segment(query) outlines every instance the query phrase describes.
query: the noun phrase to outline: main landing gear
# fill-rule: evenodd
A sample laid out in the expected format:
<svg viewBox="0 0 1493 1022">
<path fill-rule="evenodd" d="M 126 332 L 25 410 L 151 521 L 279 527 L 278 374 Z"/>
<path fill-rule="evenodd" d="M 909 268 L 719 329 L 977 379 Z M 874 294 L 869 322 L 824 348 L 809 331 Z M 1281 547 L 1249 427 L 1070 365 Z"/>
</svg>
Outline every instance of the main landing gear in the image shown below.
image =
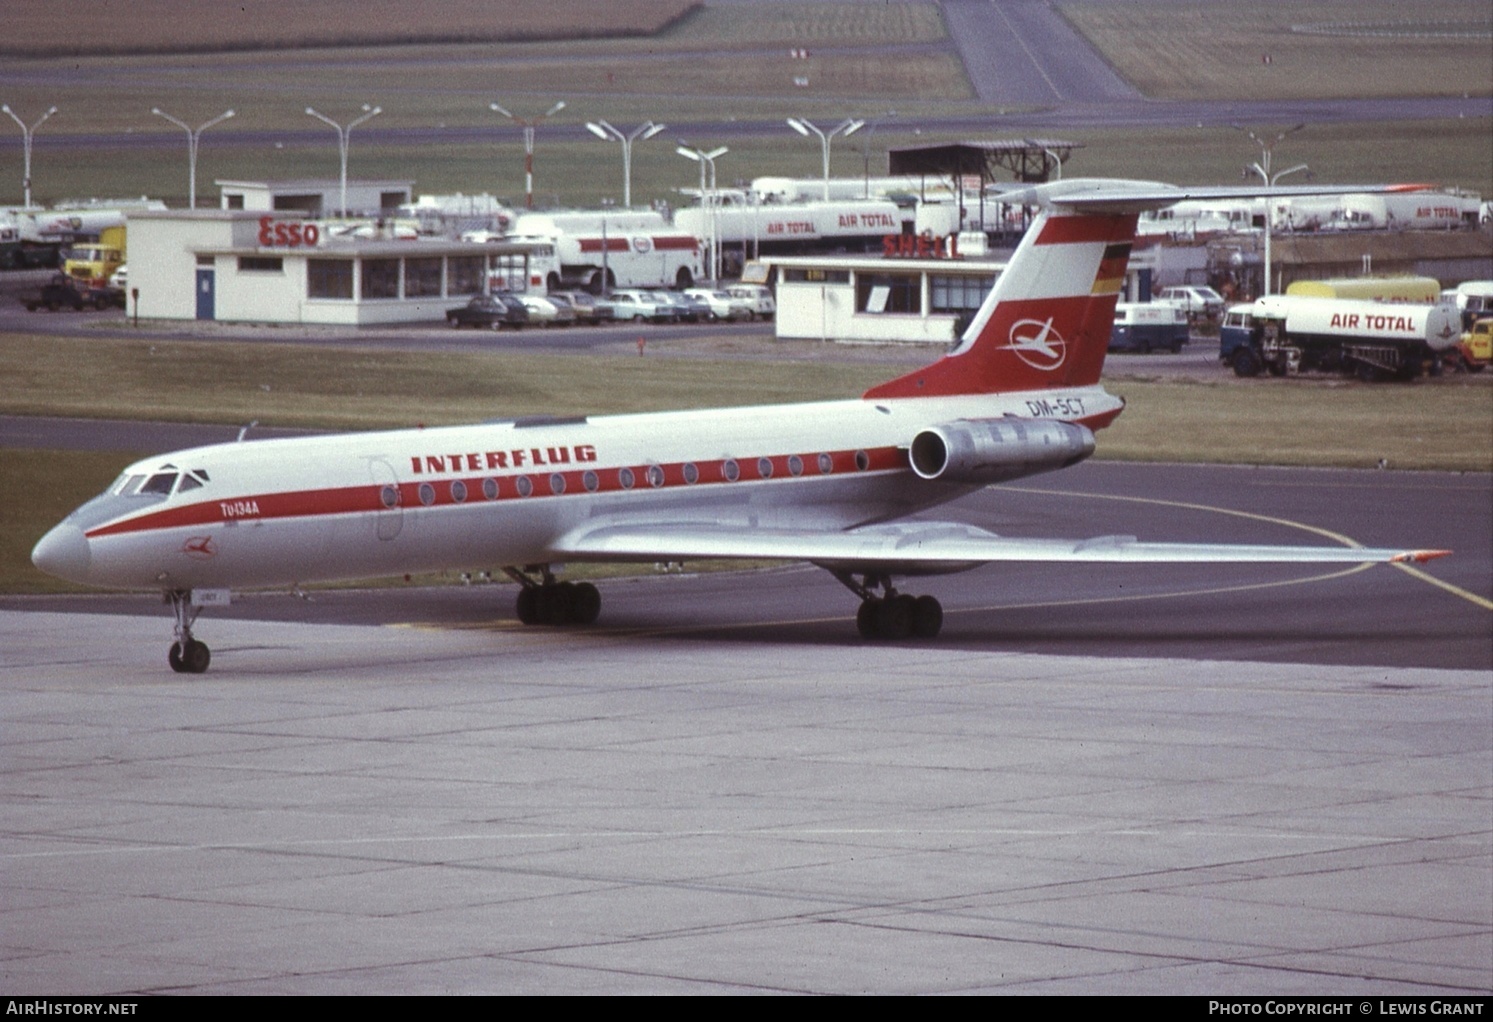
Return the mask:
<svg viewBox="0 0 1493 1022">
<path fill-rule="evenodd" d="M 943 621 L 943 611 L 938 599 L 928 595 L 914 597 L 896 591 L 889 575 L 866 575 L 863 582 L 857 583 L 848 572 L 833 572 L 835 578 L 863 600 L 857 613 L 857 628 L 863 639 L 903 640 L 911 638 L 932 639 L 938 635 Z M 877 596 L 875 591 L 880 586 L 884 595 Z"/>
<path fill-rule="evenodd" d="M 207 645 L 193 638 L 191 629 L 201 608 L 192 606 L 190 590 L 173 590 L 166 593 L 167 600 L 171 603 L 175 619 L 175 640 L 168 653 L 168 661 L 173 671 L 180 673 L 203 674 L 209 666 L 211 655 Z"/>
<path fill-rule="evenodd" d="M 558 582 L 547 566 L 530 566 L 526 568 L 504 567 L 504 572 L 521 586 L 516 602 L 516 615 L 524 625 L 540 624 L 554 626 L 592 624 L 598 617 L 602 599 L 596 587 L 588 582 Z"/>
</svg>

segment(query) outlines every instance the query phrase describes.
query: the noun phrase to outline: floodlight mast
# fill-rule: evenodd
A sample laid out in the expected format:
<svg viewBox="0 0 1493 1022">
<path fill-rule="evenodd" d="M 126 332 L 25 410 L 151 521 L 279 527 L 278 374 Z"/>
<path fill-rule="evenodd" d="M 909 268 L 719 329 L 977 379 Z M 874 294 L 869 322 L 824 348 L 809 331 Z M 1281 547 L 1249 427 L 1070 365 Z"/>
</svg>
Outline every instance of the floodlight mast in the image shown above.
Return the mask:
<svg viewBox="0 0 1493 1022">
<path fill-rule="evenodd" d="M 196 166 L 200 134 L 208 128 L 235 116 L 235 111 L 230 109 L 194 129 L 187 124 L 154 106 L 150 112 L 165 119 L 186 131 L 189 141 L 189 208 L 196 209 Z"/>
<path fill-rule="evenodd" d="M 1309 165 L 1303 163 L 1272 174 L 1271 170 L 1274 146 L 1289 135 L 1305 127 L 1304 121 L 1278 134 L 1272 139 L 1265 139 L 1237 124 L 1231 126 L 1246 133 L 1254 141 L 1261 146 L 1262 156 L 1260 160 L 1243 168 L 1243 176 L 1247 178 L 1252 174 L 1257 175 L 1266 187 L 1273 189 L 1281 178 L 1299 171 L 1307 171 L 1310 177 Z M 1272 294 L 1271 274 L 1273 217 L 1270 198 L 1267 194 L 1264 229 L 1263 282 L 1262 294 L 1267 296 Z"/>
<path fill-rule="evenodd" d="M 24 204 L 27 209 L 31 209 L 31 161 L 33 132 L 59 110 L 54 105 L 32 125 L 27 126 L 8 104 L 0 105 L 0 111 L 10 116 L 22 128 L 24 160 L 23 181 Z"/>
<path fill-rule="evenodd" d="M 533 158 L 535 129 L 538 124 L 566 107 L 566 102 L 562 100 L 557 102 L 544 113 L 531 118 L 519 118 L 496 102 L 489 103 L 490 109 L 508 118 L 523 128 L 525 148 L 526 208 L 533 209 Z"/>
<path fill-rule="evenodd" d="M 847 137 L 862 128 L 866 122 L 858 119 L 847 119 L 827 133 L 806 119 L 800 118 L 787 118 L 787 125 L 806 138 L 812 134 L 821 140 L 823 167 L 823 195 L 825 202 L 830 199 L 829 178 L 831 140 L 837 135 Z"/>
<path fill-rule="evenodd" d="M 700 164 L 701 180 L 700 190 L 702 206 L 709 211 L 710 235 L 710 281 L 712 288 L 718 284 L 720 273 L 719 231 L 718 224 L 718 204 L 716 200 L 716 173 L 715 160 L 730 151 L 727 147 L 722 146 L 708 152 L 690 146 L 682 140 L 676 148 L 678 154 L 695 161 Z M 707 190 L 706 177 L 707 166 L 709 170 L 709 184 Z"/>
<path fill-rule="evenodd" d="M 382 108 L 364 104 L 361 109 L 365 112 L 344 127 L 308 106 L 305 110 L 306 114 L 314 117 L 333 127 L 338 132 L 340 155 L 340 181 L 341 191 L 340 196 L 341 216 L 347 217 L 347 174 L 349 135 L 352 129 L 382 112 Z"/>
<path fill-rule="evenodd" d="M 624 207 L 630 209 L 631 150 L 634 141 L 651 138 L 666 129 L 666 125 L 649 121 L 629 133 L 624 133 L 604 120 L 599 119 L 594 122 L 587 122 L 586 126 L 588 130 L 602 140 L 616 140 L 622 144 L 624 168 Z"/>
</svg>

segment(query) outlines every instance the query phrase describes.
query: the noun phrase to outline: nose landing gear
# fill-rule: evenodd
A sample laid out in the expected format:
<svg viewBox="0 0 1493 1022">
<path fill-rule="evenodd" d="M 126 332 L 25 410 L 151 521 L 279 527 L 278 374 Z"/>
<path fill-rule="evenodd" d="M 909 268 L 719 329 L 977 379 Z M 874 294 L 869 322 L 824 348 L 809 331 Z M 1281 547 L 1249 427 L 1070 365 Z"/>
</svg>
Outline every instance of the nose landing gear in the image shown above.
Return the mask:
<svg viewBox="0 0 1493 1022">
<path fill-rule="evenodd" d="M 191 629 L 201 609 L 191 603 L 191 592 L 186 590 L 172 590 L 165 594 L 172 606 L 175 619 L 176 642 L 168 650 L 168 662 L 174 672 L 199 674 L 207 671 L 212 654 L 207 645 L 193 638 Z"/>
</svg>

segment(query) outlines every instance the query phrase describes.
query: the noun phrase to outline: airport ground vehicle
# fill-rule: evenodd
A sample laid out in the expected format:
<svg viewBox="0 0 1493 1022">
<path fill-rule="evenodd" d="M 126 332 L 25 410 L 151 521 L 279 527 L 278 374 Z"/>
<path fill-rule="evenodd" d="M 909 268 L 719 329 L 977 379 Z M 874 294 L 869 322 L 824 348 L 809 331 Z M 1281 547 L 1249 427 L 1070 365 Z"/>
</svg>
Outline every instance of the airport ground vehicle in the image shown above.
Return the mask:
<svg viewBox="0 0 1493 1022">
<path fill-rule="evenodd" d="M 1396 276 L 1388 277 L 1333 278 L 1320 280 L 1299 280 L 1287 285 L 1286 295 L 1325 298 L 1355 299 L 1422 304 L 1432 304 L 1438 301 L 1441 286 L 1435 278 L 1419 276 Z"/>
<path fill-rule="evenodd" d="M 612 288 L 690 287 L 702 274 L 701 248 L 696 238 L 666 222 L 662 215 L 652 211 L 530 213 L 516 218 L 509 241 L 546 241 L 553 245 L 553 264 L 535 255 L 530 262 L 531 274 L 541 276 L 547 291 L 583 288 L 599 295 Z"/>
<path fill-rule="evenodd" d="M 943 574 L 1001 561 L 1080 564 L 1265 562 L 1353 564 L 1428 560 L 1446 551 L 1153 542 L 1113 535 L 1083 540 L 1000 536 L 966 522 L 908 518 L 979 489 L 1075 465 L 1094 453 L 1096 431 L 1108 426 L 1126 406 L 1100 384 L 1108 333 L 1140 210 L 1195 194 L 1154 184 L 1068 180 L 1019 192 L 1024 203 L 1043 206 L 957 346 L 932 362 L 867 389 L 858 399 L 602 416 L 532 416 L 470 425 L 229 443 L 172 452 L 134 462 L 103 492 L 42 536 L 31 555 L 38 569 L 84 585 L 161 590 L 174 611 L 176 636 L 166 660 L 179 673 L 202 673 L 212 656 L 193 631 L 201 606 L 227 603 L 231 589 L 497 566 L 520 586 L 514 610 L 523 624 L 582 625 L 596 621 L 602 600 L 594 584 L 558 581 L 553 569 L 562 562 L 727 559 L 801 560 L 825 569 L 860 601 L 855 627 L 866 640 L 934 639 L 943 626 L 943 608 L 936 597 L 899 592 L 895 578 Z"/>
<path fill-rule="evenodd" d="M 1463 333 L 1455 349 L 1456 367 L 1469 372 L 1480 372 L 1493 361 L 1493 315 L 1476 320 L 1469 329 Z"/>
<path fill-rule="evenodd" d="M 126 263 L 126 226 L 121 225 L 102 229 L 98 242 L 88 242 L 75 245 L 67 251 L 62 271 L 77 281 L 81 286 L 98 287 L 110 285 L 113 275 Z"/>
<path fill-rule="evenodd" d="M 1153 301 L 1174 303 L 1180 306 L 1189 317 L 1215 319 L 1222 315 L 1226 304 L 1222 296 L 1211 287 L 1191 285 L 1166 287 L 1153 297 Z"/>
<path fill-rule="evenodd" d="M 510 293 L 495 292 L 489 295 L 477 295 L 471 298 L 465 306 L 447 311 L 446 318 L 448 325 L 455 328 L 467 326 L 497 330 L 507 325 L 516 329 L 530 323 L 530 317 L 525 305 Z"/>
<path fill-rule="evenodd" d="M 1438 364 L 1443 354 L 1459 341 L 1455 311 L 1447 305 L 1415 305 L 1283 295 L 1273 295 L 1227 310 L 1220 332 L 1220 361 L 1242 377 L 1252 377 L 1263 371 L 1279 376 L 1306 370 L 1352 373 L 1365 381 L 1393 378 L 1412 379 Z"/>
<path fill-rule="evenodd" d="M 43 308 L 53 311 L 68 309 L 78 311 L 90 307 L 101 310 L 112 307 L 125 307 L 125 298 L 123 289 L 107 285 L 99 286 L 86 285 L 65 274 L 57 273 L 36 292 L 20 299 L 28 310 L 33 312 Z"/>
<path fill-rule="evenodd" d="M 1189 316 L 1180 305 L 1170 302 L 1140 303 L 1122 303 L 1117 304 L 1109 344 L 1109 351 L 1148 353 L 1155 350 L 1180 352 L 1190 339 Z"/>
</svg>

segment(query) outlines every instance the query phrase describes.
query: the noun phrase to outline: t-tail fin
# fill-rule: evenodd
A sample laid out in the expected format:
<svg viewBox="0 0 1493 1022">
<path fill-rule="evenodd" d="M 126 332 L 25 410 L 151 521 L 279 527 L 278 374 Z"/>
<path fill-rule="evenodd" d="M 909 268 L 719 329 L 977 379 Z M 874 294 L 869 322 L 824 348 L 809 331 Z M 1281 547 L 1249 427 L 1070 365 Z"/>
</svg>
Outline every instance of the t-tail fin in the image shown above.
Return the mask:
<svg viewBox="0 0 1493 1022">
<path fill-rule="evenodd" d="M 1111 334 L 1116 302 L 1121 291 L 1138 218 L 1134 213 L 1074 212 L 1059 208 L 1043 211 L 1029 229 L 957 347 L 935 363 L 867 390 L 866 398 L 966 395 L 1091 385 L 1098 382 Z"/>
</svg>

